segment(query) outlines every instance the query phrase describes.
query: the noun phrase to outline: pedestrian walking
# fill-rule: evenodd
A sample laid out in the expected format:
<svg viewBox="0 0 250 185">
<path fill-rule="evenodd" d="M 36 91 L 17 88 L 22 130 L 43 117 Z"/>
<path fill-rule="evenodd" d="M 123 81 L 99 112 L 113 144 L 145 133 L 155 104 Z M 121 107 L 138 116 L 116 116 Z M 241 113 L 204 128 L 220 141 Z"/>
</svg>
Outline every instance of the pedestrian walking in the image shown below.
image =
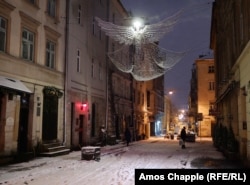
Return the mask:
<svg viewBox="0 0 250 185">
<path fill-rule="evenodd" d="M 129 146 L 129 144 L 131 140 L 131 134 L 129 128 L 126 128 L 125 133 L 124 133 L 127 146 Z"/>
<path fill-rule="evenodd" d="M 101 144 L 101 146 L 105 146 L 106 144 L 106 139 L 107 135 L 106 134 L 106 130 L 103 124 L 100 129 L 99 137 Z"/>
<path fill-rule="evenodd" d="M 181 131 L 181 132 L 182 146 L 181 144 L 182 148 L 183 149 L 187 148 L 185 146 L 186 134 L 186 130 L 185 126 L 184 126 Z"/>
</svg>

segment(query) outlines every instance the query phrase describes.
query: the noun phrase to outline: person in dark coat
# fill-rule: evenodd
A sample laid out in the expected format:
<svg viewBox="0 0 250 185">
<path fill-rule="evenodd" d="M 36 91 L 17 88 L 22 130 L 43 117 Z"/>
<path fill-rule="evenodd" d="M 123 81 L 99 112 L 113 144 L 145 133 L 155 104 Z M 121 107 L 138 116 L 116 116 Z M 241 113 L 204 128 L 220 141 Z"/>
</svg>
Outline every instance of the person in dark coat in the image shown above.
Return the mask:
<svg viewBox="0 0 250 185">
<path fill-rule="evenodd" d="M 126 128 L 124 135 L 125 135 L 125 139 L 127 144 L 128 147 L 131 140 L 131 134 L 129 128 Z"/>
<path fill-rule="evenodd" d="M 101 141 L 101 146 L 105 146 L 106 144 L 106 130 L 103 124 L 100 129 L 99 135 L 100 143 Z"/>
<path fill-rule="evenodd" d="M 186 148 L 185 147 L 186 133 L 186 129 L 184 126 L 181 131 L 181 135 L 180 136 L 182 140 L 182 149 Z"/>
</svg>

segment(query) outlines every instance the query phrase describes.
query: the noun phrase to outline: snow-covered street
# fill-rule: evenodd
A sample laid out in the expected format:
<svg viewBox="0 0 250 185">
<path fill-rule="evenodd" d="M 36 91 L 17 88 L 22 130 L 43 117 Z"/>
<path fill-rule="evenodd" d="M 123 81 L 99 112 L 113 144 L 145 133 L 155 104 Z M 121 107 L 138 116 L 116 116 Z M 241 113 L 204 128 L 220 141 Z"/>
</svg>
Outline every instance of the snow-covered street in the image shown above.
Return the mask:
<svg viewBox="0 0 250 185">
<path fill-rule="evenodd" d="M 226 161 L 223 155 L 214 148 L 211 139 L 197 139 L 195 143 L 186 143 L 186 149 L 182 149 L 178 144 L 178 140 L 172 140 L 161 138 L 149 138 L 151 139 L 133 142 L 128 147 L 124 144 L 119 144 L 111 146 L 106 146 L 101 148 L 101 160 L 99 161 L 91 160 L 89 161 L 81 159 L 81 151 L 74 151 L 67 155 L 49 158 L 47 157 L 37 158 L 28 162 L 19 163 L 0 167 L 0 184 L 5 184 L 12 185 L 17 184 L 42 185 L 46 184 L 61 185 L 77 185 L 81 184 L 96 185 L 133 185 L 135 169 L 142 168 L 152 169 L 153 168 L 159 169 L 193 168 L 191 169 L 212 168 L 237 168 L 239 166 L 229 161 Z"/>
</svg>

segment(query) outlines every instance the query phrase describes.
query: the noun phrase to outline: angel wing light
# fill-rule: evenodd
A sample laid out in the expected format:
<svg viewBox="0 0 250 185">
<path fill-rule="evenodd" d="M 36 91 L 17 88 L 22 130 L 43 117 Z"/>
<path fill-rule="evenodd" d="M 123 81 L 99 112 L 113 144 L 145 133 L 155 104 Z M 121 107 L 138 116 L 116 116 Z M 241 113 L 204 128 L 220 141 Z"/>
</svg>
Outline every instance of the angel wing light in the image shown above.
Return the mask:
<svg viewBox="0 0 250 185">
<path fill-rule="evenodd" d="M 107 22 L 97 17 L 95 17 L 95 19 L 103 31 L 109 36 L 121 44 L 131 45 L 132 44 L 136 44 L 147 43 L 158 42 L 166 33 L 170 32 L 177 23 L 182 12 L 182 10 L 179 11 L 173 15 L 155 24 L 147 25 L 142 25 L 138 27 L 134 25 L 130 26 L 122 26 L 114 24 L 110 22 Z"/>
<path fill-rule="evenodd" d="M 131 73 L 134 78 L 139 81 L 145 81 L 153 79 L 158 77 L 162 75 L 167 71 L 171 69 L 176 63 L 180 61 L 185 54 L 185 52 L 175 52 L 161 48 L 155 43 L 159 41 L 164 35 L 172 30 L 174 26 L 177 22 L 182 12 L 182 9 L 175 14 L 155 24 L 150 25 L 130 26 L 124 26 L 116 25 L 112 23 L 104 21 L 97 17 L 95 19 L 103 31 L 109 36 L 123 46 L 119 49 L 113 52 L 107 53 L 110 59 L 118 69 L 126 73 Z"/>
<path fill-rule="evenodd" d="M 139 47 L 136 47 L 124 45 L 123 47 L 113 52 L 107 53 L 110 59 L 117 68 L 123 72 L 127 73 L 131 73 L 134 78 L 138 81 L 145 81 L 153 79 L 158 77 L 162 75 L 167 71 L 171 69 L 182 59 L 186 52 L 175 52 L 168 50 L 164 49 L 160 47 L 154 43 L 147 43 L 149 44 L 144 44 Z"/>
</svg>

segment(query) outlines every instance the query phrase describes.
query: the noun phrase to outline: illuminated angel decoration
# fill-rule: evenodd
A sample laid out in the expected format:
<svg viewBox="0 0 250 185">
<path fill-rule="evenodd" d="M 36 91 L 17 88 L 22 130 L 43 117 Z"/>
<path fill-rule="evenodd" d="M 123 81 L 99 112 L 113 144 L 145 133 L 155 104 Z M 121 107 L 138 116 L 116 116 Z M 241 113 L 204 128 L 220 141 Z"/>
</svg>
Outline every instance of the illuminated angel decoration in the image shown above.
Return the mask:
<svg viewBox="0 0 250 185">
<path fill-rule="evenodd" d="M 107 53 L 110 59 L 117 68 L 123 72 L 127 73 L 131 73 L 134 78 L 138 81 L 145 81 L 153 79 L 158 77 L 162 75 L 167 71 L 173 68 L 175 64 L 181 60 L 186 53 L 184 52 L 175 52 L 164 49 L 160 47 L 154 43 L 142 44 L 140 48 L 137 48 L 133 45 L 129 46 L 125 45 L 121 48 L 113 52 Z"/>
<path fill-rule="evenodd" d="M 158 77 L 162 75 L 167 71 L 171 69 L 175 64 L 181 60 L 185 53 L 186 52 L 175 52 L 163 49 L 156 44 L 164 35 L 173 30 L 174 26 L 176 25 L 181 14 L 182 9 L 175 14 L 157 23 L 149 25 L 139 24 L 143 22 L 136 22 L 131 26 L 126 26 L 116 25 L 110 22 L 104 21 L 97 17 L 95 19 L 103 31 L 114 40 L 124 47 L 114 51 L 107 54 L 116 67 L 120 70 L 127 73 L 131 73 L 136 80 L 141 81 L 145 81 L 153 79 Z"/>
<path fill-rule="evenodd" d="M 175 14 L 159 22 L 154 24 L 148 25 L 143 24 L 143 20 L 141 19 L 135 19 L 133 25 L 131 26 L 124 26 L 116 25 L 110 22 L 103 21 L 103 20 L 97 17 L 95 19 L 101 28 L 106 34 L 107 35 L 113 38 L 113 39 L 121 44 L 131 45 L 134 44 L 141 44 L 157 42 L 167 33 L 173 30 L 174 27 L 177 23 L 180 16 L 182 12 L 182 9 Z"/>
</svg>

